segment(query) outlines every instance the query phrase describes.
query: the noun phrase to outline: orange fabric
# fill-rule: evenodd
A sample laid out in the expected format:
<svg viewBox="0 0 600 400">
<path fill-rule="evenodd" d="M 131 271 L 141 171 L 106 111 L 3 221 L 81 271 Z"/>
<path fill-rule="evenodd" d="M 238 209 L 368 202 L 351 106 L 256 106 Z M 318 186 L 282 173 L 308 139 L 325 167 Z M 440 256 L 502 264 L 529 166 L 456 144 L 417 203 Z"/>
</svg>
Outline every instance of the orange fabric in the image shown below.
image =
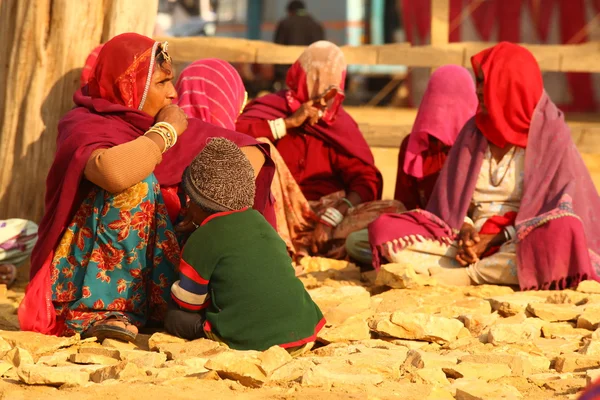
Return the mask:
<svg viewBox="0 0 600 400">
<path fill-rule="evenodd" d="M 479 106 L 476 116 L 476 124 L 483 135 L 492 143 L 499 147 L 503 148 L 507 145 L 515 145 L 525 149 L 533 112 L 539 101 L 543 92 L 543 82 L 541 72 L 536 60 L 528 50 L 518 45 L 506 42 L 502 42 L 473 56 L 471 62 L 477 76 L 480 71 L 483 76 L 484 107 Z"/>
</svg>

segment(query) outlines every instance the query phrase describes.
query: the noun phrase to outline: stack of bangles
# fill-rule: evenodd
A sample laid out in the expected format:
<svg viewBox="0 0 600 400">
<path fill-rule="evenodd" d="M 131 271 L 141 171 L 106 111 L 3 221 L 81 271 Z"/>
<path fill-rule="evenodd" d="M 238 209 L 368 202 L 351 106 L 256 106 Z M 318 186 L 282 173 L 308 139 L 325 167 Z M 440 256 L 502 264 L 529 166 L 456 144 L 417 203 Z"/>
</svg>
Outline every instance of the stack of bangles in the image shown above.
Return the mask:
<svg viewBox="0 0 600 400">
<path fill-rule="evenodd" d="M 344 218 L 343 214 L 340 211 L 333 207 L 328 207 L 325 211 L 320 217 L 320 222 L 325 225 L 333 228 L 338 226 L 342 222 Z"/>
<path fill-rule="evenodd" d="M 149 129 L 145 134 L 146 135 L 151 132 L 153 132 L 159 135 L 164 139 L 165 147 L 162 153 L 164 153 L 174 146 L 176 143 L 178 138 L 177 133 L 174 127 L 170 124 L 166 122 L 158 122 Z"/>
</svg>

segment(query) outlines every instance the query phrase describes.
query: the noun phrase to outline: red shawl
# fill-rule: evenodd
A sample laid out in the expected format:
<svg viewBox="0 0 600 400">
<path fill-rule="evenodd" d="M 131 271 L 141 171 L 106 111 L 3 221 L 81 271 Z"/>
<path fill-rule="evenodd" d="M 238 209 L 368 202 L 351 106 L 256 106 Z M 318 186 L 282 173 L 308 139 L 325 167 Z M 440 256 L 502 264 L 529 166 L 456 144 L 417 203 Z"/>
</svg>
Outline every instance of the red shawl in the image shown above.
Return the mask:
<svg viewBox="0 0 600 400">
<path fill-rule="evenodd" d="M 525 148 L 534 110 L 543 92 L 543 83 L 541 71 L 533 55 L 526 49 L 518 45 L 507 42 L 503 42 L 493 47 L 485 50 L 472 57 L 472 65 L 477 75 L 483 74 L 483 89 L 485 109 L 480 106 L 476 115 L 476 123 L 478 128 L 489 141 L 499 147 L 503 148 L 508 144 Z"/>
<path fill-rule="evenodd" d="M 341 105 L 337 111 L 335 120 L 330 124 L 321 121 L 317 124 L 311 126 L 307 124 L 303 125 L 302 129 L 305 134 L 313 136 L 325 142 L 334 147 L 336 151 L 341 152 L 356 158 L 370 166 L 375 166 L 373 155 L 357 124 Z M 277 93 L 266 95 L 256 99 L 250 103 L 245 109 L 244 113 L 238 118 L 238 121 L 251 120 L 273 120 L 279 118 L 284 118 L 292 114 L 290 107 L 286 98 L 287 91 L 284 90 Z M 378 190 L 378 197 L 381 197 L 382 187 L 382 180 L 380 177 L 380 182 Z"/>
<path fill-rule="evenodd" d="M 85 166 L 94 149 L 109 148 L 135 139 L 144 134 L 155 121 L 150 115 L 138 110 L 149 73 L 151 58 L 150 54 L 155 45 L 153 40 L 137 34 L 122 34 L 106 43 L 100 54 L 93 74 L 88 85 L 74 94 L 76 107 L 65 115 L 59 124 L 55 158 L 48 175 L 46 185 L 45 214 L 39 226 L 39 239 L 32 253 L 30 283 L 19 311 L 19 318 L 22 330 L 30 330 L 48 334 L 56 334 L 58 330 L 51 298 L 51 288 L 49 272 L 55 248 L 91 185 L 83 177 Z M 160 184 L 164 186 L 178 185 L 184 170 L 205 145 L 209 137 L 224 137 L 235 142 L 238 146 L 259 145 L 255 140 L 245 135 L 208 124 L 196 119 L 190 119 L 188 128 L 175 147 L 164 154 L 162 162 L 154 172 Z M 274 171 L 273 163 L 267 163 L 257 180 L 257 195 L 255 204 L 260 213 L 270 206 L 270 186 Z"/>
</svg>

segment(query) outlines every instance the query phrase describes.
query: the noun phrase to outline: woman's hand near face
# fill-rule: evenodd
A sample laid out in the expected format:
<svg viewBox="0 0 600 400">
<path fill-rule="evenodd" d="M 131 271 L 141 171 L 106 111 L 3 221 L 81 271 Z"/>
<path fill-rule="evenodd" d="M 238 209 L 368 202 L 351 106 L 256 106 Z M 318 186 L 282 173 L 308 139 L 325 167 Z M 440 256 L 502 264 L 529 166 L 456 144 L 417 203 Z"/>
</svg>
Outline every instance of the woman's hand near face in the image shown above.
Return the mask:
<svg viewBox="0 0 600 400">
<path fill-rule="evenodd" d="M 167 106 L 166 106 L 160 110 L 156 117 L 156 122 L 166 122 L 170 124 L 174 127 L 176 131 L 178 136 L 180 136 L 184 133 L 188 126 L 187 116 L 183 110 L 176 105 L 172 104 Z"/>
<path fill-rule="evenodd" d="M 319 117 L 319 110 L 313 107 L 313 101 L 311 100 L 304 104 L 289 117 L 284 119 L 287 129 L 296 128 L 302 125 L 307 119 L 312 126 L 318 121 Z"/>
</svg>

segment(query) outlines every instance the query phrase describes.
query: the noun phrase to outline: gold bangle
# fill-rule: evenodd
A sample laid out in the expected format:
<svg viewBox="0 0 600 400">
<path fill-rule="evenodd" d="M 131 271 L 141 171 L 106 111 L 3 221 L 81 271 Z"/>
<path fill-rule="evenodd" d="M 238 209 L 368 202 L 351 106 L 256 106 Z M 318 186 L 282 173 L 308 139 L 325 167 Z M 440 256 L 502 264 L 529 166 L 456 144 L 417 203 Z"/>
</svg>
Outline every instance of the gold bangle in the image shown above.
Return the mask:
<svg viewBox="0 0 600 400">
<path fill-rule="evenodd" d="M 166 129 L 169 132 L 172 139 L 172 145 L 171 147 L 175 145 L 177 142 L 178 137 L 177 132 L 173 126 L 170 123 L 162 121 L 164 122 L 159 122 L 154 126 L 159 127 Z"/>
<path fill-rule="evenodd" d="M 170 141 L 163 130 L 157 129 L 153 127 L 152 127 L 143 135 L 145 136 L 149 133 L 153 132 L 154 133 L 158 134 L 163 140 L 165 145 L 164 149 L 162 150 L 162 154 L 164 154 L 169 148 L 170 150 Z"/>
</svg>

